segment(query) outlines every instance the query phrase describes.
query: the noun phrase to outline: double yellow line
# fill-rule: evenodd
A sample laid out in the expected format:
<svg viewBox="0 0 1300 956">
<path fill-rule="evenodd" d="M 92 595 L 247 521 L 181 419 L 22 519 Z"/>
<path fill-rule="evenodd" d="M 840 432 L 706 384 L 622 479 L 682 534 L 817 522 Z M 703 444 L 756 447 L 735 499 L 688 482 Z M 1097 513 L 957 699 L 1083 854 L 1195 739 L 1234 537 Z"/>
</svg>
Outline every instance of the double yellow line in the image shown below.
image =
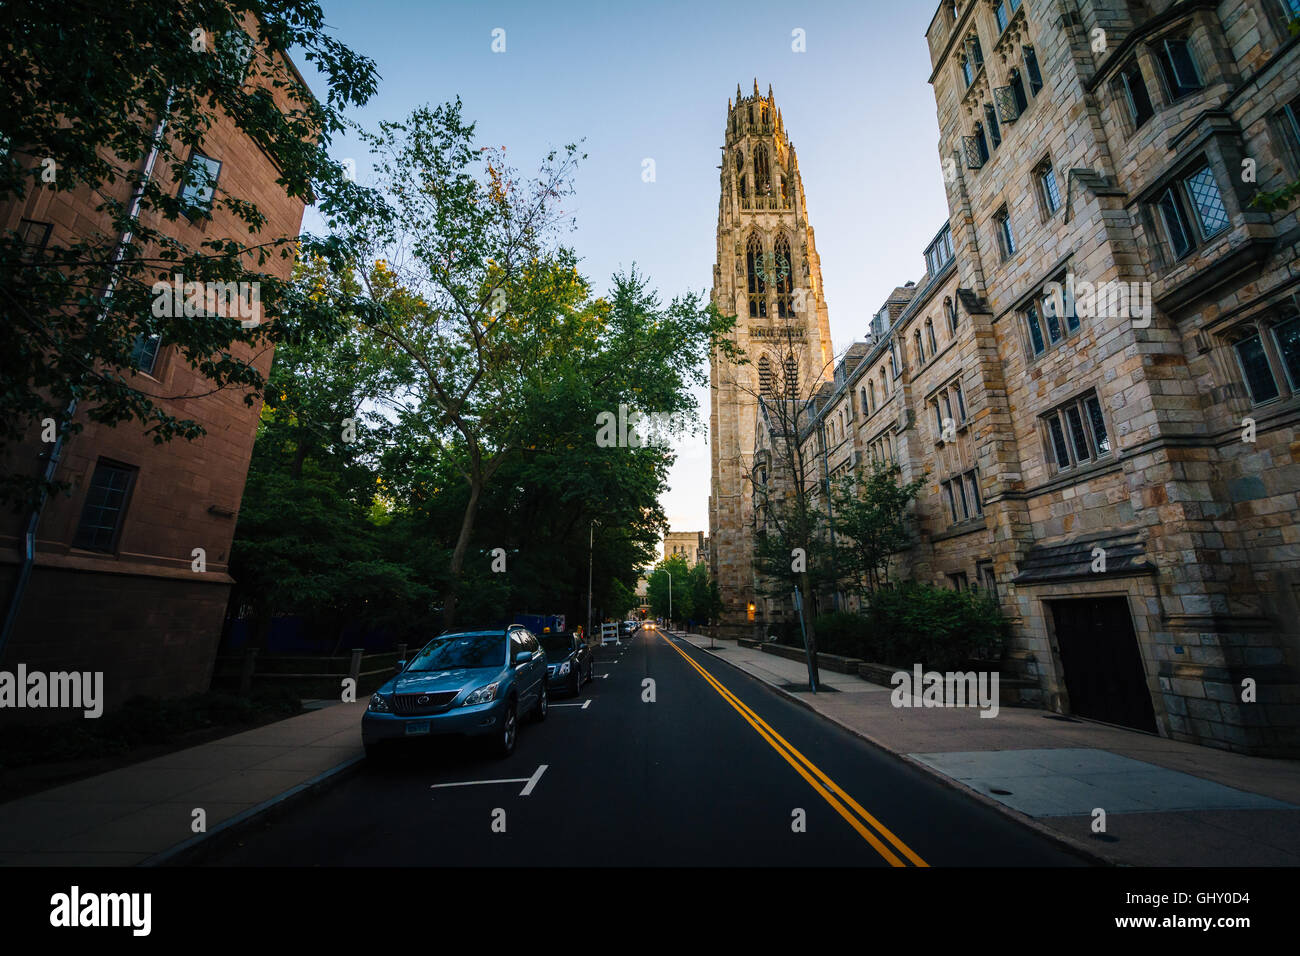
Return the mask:
<svg viewBox="0 0 1300 956">
<path fill-rule="evenodd" d="M 906 867 L 910 864 L 921 867 L 929 866 L 925 861 L 849 795 L 685 652 L 660 632 L 659 636 L 708 682 L 813 788 L 846 821 L 893 867 Z M 882 837 L 893 849 L 882 841 Z"/>
</svg>

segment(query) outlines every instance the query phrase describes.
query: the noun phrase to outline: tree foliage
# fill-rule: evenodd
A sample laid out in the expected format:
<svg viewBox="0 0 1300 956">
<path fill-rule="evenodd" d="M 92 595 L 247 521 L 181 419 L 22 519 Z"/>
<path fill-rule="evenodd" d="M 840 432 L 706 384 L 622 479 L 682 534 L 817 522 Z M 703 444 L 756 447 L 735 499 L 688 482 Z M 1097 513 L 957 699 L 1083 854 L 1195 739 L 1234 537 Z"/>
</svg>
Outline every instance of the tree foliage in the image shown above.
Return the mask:
<svg viewBox="0 0 1300 956">
<path fill-rule="evenodd" d="M 572 193 L 571 174 L 580 157 L 575 143 L 546 155 L 535 175 L 525 176 L 507 163 L 504 149 L 479 146 L 458 102 L 418 108 L 403 122 L 385 122 L 368 137 L 385 206 L 357 220 L 346 236 L 364 288 L 350 305 L 359 322 L 386 350 L 392 379 L 380 399 L 390 411 L 403 461 L 394 462 L 395 479 L 418 502 L 430 500 L 427 466 L 436 468 L 439 489 L 449 490 L 448 471 L 464 492 L 453 496 L 461 519 L 451 547 L 444 604 L 447 624 L 453 622 L 479 519 L 492 488 L 502 484 L 504 469 L 528 471 L 524 461 L 563 449 L 595 454 L 593 424 L 598 414 L 639 399 L 699 422 L 688 384 L 702 384 L 701 358 L 726 325 L 701 297 L 692 293 L 663 306 L 636 270 L 614 277 L 610 298 L 592 298 L 589 282 L 578 273 L 576 254 L 560 242 L 566 221 L 560 203 Z M 640 457 L 641 475 L 656 473 L 670 459 L 662 449 Z M 638 459 L 629 449 L 610 449 L 607 456 Z M 610 503 L 588 499 L 583 504 L 594 514 Z M 567 473 L 579 487 L 590 483 L 584 474 Z"/>
<path fill-rule="evenodd" d="M 871 468 L 845 474 L 832 485 L 838 554 L 837 565 L 845 580 L 852 581 L 860 594 L 867 594 L 888 581 L 892 556 L 910 546 L 911 540 L 906 521 L 907 509 L 925 482 L 921 478 L 900 486 L 901 468 L 893 463 L 873 462 Z"/>
</svg>

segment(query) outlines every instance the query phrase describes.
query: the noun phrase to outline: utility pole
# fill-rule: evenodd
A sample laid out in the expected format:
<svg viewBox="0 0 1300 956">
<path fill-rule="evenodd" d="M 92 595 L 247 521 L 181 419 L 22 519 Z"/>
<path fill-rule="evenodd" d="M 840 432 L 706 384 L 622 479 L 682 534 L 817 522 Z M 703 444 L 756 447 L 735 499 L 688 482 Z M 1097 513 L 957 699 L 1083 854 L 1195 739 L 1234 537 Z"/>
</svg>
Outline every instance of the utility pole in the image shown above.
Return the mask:
<svg viewBox="0 0 1300 956">
<path fill-rule="evenodd" d="M 592 519 L 589 526 L 589 583 L 588 604 L 586 640 L 590 642 L 590 638 L 592 627 L 592 577 L 593 559 L 594 529 L 595 519 Z"/>
<path fill-rule="evenodd" d="M 672 623 L 672 577 L 671 573 L 665 569 L 665 573 L 667 574 L 669 583 L 668 601 L 669 607 L 669 611 L 668 618 L 670 628 Z"/>
</svg>

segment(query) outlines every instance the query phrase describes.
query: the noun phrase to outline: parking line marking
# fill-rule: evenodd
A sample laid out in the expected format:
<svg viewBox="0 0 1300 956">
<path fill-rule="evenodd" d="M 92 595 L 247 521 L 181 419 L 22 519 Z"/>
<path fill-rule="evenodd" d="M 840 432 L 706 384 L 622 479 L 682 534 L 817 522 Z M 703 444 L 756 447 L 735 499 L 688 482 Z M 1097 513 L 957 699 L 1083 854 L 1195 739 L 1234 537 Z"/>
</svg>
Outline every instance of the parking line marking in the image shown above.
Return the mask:
<svg viewBox="0 0 1300 956">
<path fill-rule="evenodd" d="M 582 706 L 582 709 L 586 709 L 590 706 L 591 702 L 591 699 L 587 699 Z"/>
<path fill-rule="evenodd" d="M 492 784 L 513 783 L 528 783 L 532 778 L 501 778 L 499 779 L 470 781 L 460 782 L 446 783 L 430 785 L 430 789 Z"/>
<path fill-rule="evenodd" d="M 521 791 L 520 796 L 528 796 L 533 790 L 548 766 L 544 764 L 539 766 L 531 778 L 529 778 L 523 790 Z"/>
<path fill-rule="evenodd" d="M 585 707 L 584 703 L 583 705 L 576 702 L 570 702 L 566 703 L 553 703 L 549 705 L 552 707 Z M 590 702 L 588 699 L 588 703 Z"/>
</svg>

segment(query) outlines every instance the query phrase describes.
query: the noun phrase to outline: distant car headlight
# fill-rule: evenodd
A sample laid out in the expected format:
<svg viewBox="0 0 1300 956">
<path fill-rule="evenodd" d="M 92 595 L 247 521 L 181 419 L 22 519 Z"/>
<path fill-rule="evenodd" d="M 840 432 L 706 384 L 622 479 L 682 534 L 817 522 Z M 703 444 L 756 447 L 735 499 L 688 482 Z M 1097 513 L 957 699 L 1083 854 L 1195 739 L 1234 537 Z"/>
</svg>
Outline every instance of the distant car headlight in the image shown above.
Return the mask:
<svg viewBox="0 0 1300 956">
<path fill-rule="evenodd" d="M 501 682 L 495 682 L 478 689 L 468 694 L 463 702 L 465 706 L 485 703 L 494 700 Z"/>
<path fill-rule="evenodd" d="M 369 701 L 368 710 L 374 712 L 389 712 L 390 708 L 387 700 L 380 693 L 374 693 Z"/>
<path fill-rule="evenodd" d="M 565 676 L 571 671 L 571 662 L 566 660 L 558 666 L 557 676 Z"/>
</svg>

